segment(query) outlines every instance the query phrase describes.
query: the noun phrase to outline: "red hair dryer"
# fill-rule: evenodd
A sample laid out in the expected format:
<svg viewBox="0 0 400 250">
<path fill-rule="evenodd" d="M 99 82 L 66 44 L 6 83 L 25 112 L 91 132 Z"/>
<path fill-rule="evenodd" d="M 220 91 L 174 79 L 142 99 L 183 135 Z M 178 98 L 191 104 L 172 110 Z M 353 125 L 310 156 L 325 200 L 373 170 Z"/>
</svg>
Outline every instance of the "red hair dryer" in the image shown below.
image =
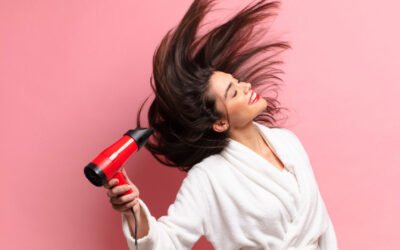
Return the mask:
<svg viewBox="0 0 400 250">
<path fill-rule="evenodd" d="M 84 174 L 91 183 L 97 186 L 102 186 L 107 183 L 111 179 L 116 177 L 119 181 L 117 185 L 127 184 L 127 182 L 120 170 L 124 162 L 128 159 L 130 155 L 137 151 L 146 143 L 148 138 L 155 131 L 151 128 L 136 128 L 136 129 L 127 131 L 122 138 L 121 138 L 113 144 L 104 150 L 92 161 L 84 168 Z M 132 193 L 131 189 L 124 194 Z"/>
</svg>

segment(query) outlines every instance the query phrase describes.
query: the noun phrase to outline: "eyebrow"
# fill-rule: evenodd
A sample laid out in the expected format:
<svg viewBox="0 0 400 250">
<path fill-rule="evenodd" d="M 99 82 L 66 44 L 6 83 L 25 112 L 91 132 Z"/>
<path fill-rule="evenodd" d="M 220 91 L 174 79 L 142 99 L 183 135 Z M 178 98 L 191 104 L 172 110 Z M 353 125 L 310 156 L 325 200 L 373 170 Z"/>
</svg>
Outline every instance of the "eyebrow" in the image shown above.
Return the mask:
<svg viewBox="0 0 400 250">
<path fill-rule="evenodd" d="M 231 87 L 233 83 L 231 82 L 230 82 L 225 92 L 224 99 L 228 98 L 227 97 L 228 92 Z"/>
</svg>

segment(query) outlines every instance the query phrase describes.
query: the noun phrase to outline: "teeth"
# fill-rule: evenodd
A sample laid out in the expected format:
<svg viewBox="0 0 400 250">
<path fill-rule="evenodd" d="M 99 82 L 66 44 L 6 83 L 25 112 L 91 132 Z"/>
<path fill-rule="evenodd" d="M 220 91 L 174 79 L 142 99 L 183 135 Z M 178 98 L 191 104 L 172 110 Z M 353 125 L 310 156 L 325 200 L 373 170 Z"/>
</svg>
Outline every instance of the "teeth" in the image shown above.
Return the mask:
<svg viewBox="0 0 400 250">
<path fill-rule="evenodd" d="M 253 103 L 256 98 L 256 94 L 257 93 L 253 92 L 251 98 L 250 103 Z"/>
</svg>

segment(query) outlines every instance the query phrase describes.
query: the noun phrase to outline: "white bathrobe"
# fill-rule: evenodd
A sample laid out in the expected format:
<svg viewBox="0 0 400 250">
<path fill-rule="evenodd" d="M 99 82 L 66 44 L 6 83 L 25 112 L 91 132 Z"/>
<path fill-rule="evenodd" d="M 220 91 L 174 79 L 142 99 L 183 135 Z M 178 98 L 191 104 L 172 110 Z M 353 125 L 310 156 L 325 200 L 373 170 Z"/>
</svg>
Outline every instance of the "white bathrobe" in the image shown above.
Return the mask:
<svg viewBox="0 0 400 250">
<path fill-rule="evenodd" d="M 240 249 L 251 250 L 259 249 L 278 250 L 338 250 L 335 232 L 323 200 L 320 194 L 307 153 L 294 133 L 285 128 L 269 128 L 257 122 L 253 122 L 260 131 L 265 140 L 286 168 L 281 171 L 249 148 L 235 140 L 229 138 L 229 145 L 219 154 L 210 156 L 193 166 L 183 181 L 174 203 L 169 207 L 167 215 L 161 217 L 157 220 L 152 215 L 144 202 L 139 200 L 149 222 L 149 234 L 142 238 L 138 239 L 139 250 L 154 250 L 190 249 L 200 236 L 204 235 L 212 244 L 216 250 L 236 250 Z M 130 249 L 135 250 L 134 239 L 130 234 L 128 221 L 122 216 L 122 228 Z"/>
</svg>

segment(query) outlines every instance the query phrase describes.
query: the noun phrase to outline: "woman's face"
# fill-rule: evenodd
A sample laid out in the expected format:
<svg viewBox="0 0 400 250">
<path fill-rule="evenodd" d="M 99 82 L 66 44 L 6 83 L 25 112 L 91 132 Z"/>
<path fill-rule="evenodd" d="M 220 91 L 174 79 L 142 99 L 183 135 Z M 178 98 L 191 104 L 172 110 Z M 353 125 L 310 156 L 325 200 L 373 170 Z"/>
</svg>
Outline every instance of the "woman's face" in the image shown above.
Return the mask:
<svg viewBox="0 0 400 250">
<path fill-rule="evenodd" d="M 251 84 L 246 82 L 240 82 L 230 74 L 219 71 L 215 71 L 211 76 L 209 82 L 209 93 L 216 97 L 217 110 L 226 115 L 224 104 L 226 108 L 230 119 L 230 124 L 226 124 L 227 120 L 221 122 L 217 122 L 217 125 L 214 125 L 214 129 L 220 132 L 227 130 L 228 126 L 232 129 L 236 129 L 241 128 L 249 124 L 250 122 L 267 108 L 267 101 L 251 89 Z"/>
</svg>

